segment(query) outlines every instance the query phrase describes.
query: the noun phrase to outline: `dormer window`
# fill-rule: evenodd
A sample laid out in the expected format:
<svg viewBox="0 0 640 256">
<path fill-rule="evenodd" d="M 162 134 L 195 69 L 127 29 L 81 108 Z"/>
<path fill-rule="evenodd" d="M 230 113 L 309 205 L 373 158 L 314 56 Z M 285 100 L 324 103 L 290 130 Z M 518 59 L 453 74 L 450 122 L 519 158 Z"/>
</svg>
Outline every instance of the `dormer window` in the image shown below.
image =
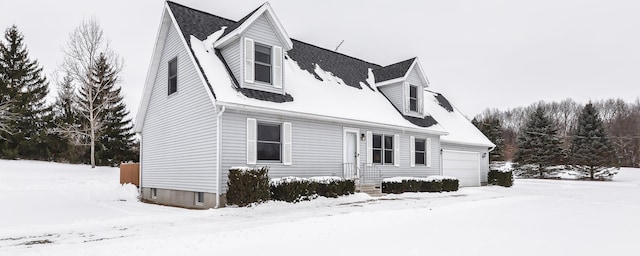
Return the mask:
<svg viewBox="0 0 640 256">
<path fill-rule="evenodd" d="M 244 38 L 244 82 L 242 87 L 260 90 L 264 90 L 278 93 L 282 93 L 283 83 L 283 50 L 281 46 L 275 45 L 269 45 L 257 42 L 250 38 Z"/>
<path fill-rule="evenodd" d="M 268 84 L 272 84 L 272 63 L 271 65 L 272 58 L 271 51 L 271 47 L 264 45 L 255 43 L 255 81 L 263 82 Z"/>
<path fill-rule="evenodd" d="M 410 111 L 417 112 L 418 112 L 418 87 L 414 85 L 410 85 L 409 88 L 409 107 Z"/>
</svg>

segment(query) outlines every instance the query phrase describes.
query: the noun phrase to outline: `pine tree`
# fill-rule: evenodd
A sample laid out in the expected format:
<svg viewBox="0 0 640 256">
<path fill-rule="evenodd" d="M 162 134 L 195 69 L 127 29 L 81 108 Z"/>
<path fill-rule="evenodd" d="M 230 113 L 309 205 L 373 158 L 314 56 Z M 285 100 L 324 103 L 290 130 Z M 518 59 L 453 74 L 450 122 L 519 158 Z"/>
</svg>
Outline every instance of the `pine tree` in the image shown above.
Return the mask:
<svg viewBox="0 0 640 256">
<path fill-rule="evenodd" d="M 118 79 L 116 70 L 110 65 L 104 55 L 100 55 L 95 66 L 92 70 L 92 79 L 93 83 L 99 85 L 103 89 L 99 91 L 97 104 L 104 104 L 105 108 L 102 117 L 102 126 L 97 140 L 96 151 L 96 162 L 100 165 L 107 165 L 116 166 L 121 162 L 131 160 L 135 160 L 136 157 L 132 150 L 134 139 L 133 128 L 131 120 L 126 118 L 129 113 L 124 102 L 120 87 L 116 85 Z"/>
<path fill-rule="evenodd" d="M 7 141 L 1 144 L 1 156 L 8 158 L 48 159 L 49 149 L 47 133 L 52 116 L 51 107 L 46 105 L 45 97 L 48 93 L 48 83 L 37 61 L 30 59 L 26 47 L 23 42 L 24 38 L 15 25 L 6 30 L 4 37 L 7 44 L 0 42 L 0 76 L 1 94 L 5 102 L 9 102 L 12 106 L 10 111 L 17 117 L 7 125 L 12 134 L 6 134 Z"/>
<path fill-rule="evenodd" d="M 472 122 L 488 139 L 497 146 L 489 153 L 490 161 L 504 161 L 504 144 L 503 129 L 501 125 L 500 119 L 491 117 L 487 117 L 480 120 L 473 118 Z"/>
<path fill-rule="evenodd" d="M 617 173 L 609 170 L 618 164 L 615 149 L 607 136 L 603 122 L 600 118 L 596 109 L 590 101 L 583 109 L 578 120 L 578 125 L 571 145 L 570 152 L 571 162 L 574 167 L 592 180 L 596 179 L 609 178 Z"/>
<path fill-rule="evenodd" d="M 563 158 L 563 151 L 561 147 L 561 141 L 557 134 L 558 131 L 548 117 L 545 116 L 545 111 L 540 105 L 529 117 L 525 125 L 517 138 L 518 149 L 513 160 L 517 162 L 520 169 L 527 169 L 525 165 L 533 165 L 537 172 L 540 178 L 544 178 L 548 167 L 553 165 L 560 164 Z"/>
<path fill-rule="evenodd" d="M 81 163 L 84 156 L 84 143 L 81 142 L 84 138 L 76 133 L 72 134 L 77 136 L 63 136 L 68 134 L 61 133 L 58 131 L 74 130 L 82 126 L 81 122 L 82 120 L 79 116 L 76 101 L 75 87 L 71 74 L 66 74 L 58 84 L 57 95 L 53 107 L 55 130 L 59 132 L 51 134 L 52 138 L 56 143 L 54 160 L 75 163 Z"/>
</svg>

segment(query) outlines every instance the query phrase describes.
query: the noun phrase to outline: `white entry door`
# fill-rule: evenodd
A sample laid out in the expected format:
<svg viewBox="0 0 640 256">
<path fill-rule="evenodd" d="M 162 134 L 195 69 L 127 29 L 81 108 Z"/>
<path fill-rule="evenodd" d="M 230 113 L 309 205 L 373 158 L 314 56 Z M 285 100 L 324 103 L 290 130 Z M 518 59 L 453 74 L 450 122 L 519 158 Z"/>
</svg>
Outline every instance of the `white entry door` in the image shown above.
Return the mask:
<svg viewBox="0 0 640 256">
<path fill-rule="evenodd" d="M 452 176 L 458 178 L 460 186 L 461 187 L 480 186 L 480 161 L 478 152 L 457 151 L 449 150 L 443 150 L 442 161 L 443 159 L 443 175 L 448 176 Z"/>
<path fill-rule="evenodd" d="M 358 151 L 359 147 L 358 142 L 358 132 L 350 130 L 345 130 L 344 135 L 344 165 L 343 169 L 345 178 L 358 178 Z"/>
</svg>

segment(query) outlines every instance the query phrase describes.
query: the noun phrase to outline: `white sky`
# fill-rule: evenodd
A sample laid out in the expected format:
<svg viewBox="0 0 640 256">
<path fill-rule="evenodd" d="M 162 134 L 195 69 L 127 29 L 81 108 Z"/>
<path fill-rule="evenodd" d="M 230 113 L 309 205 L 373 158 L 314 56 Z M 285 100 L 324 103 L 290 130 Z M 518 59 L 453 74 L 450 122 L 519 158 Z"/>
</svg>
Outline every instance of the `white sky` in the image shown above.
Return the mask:
<svg viewBox="0 0 640 256">
<path fill-rule="evenodd" d="M 582 103 L 590 99 L 618 98 L 634 102 L 640 95 L 640 1 L 604 0 L 538 0 L 534 1 L 488 0 L 481 1 L 441 0 L 346 1 L 340 0 L 307 1 L 297 0 L 271 0 L 271 4 L 290 37 L 333 50 L 344 39 L 340 52 L 385 66 L 417 55 L 430 81 L 432 89 L 444 93 L 467 117 L 472 117 L 488 107 L 503 109 L 525 105 L 541 100 L 549 101 L 571 98 Z M 158 0 L 132 0 L 89 1 L 85 0 L 21 1 L 1 0 L 0 30 L 16 24 L 23 33 L 32 58 L 37 58 L 49 75 L 62 63 L 62 48 L 66 43 L 69 33 L 86 17 L 97 17 L 113 47 L 126 60 L 122 86 L 126 103 L 134 117 L 137 111 L 153 48 L 164 1 Z M 214 0 L 177 0 L 177 2 L 231 19 L 238 20 L 261 4 L 263 0 L 232 1 Z M 56 91 L 53 83 L 50 91 Z"/>
</svg>

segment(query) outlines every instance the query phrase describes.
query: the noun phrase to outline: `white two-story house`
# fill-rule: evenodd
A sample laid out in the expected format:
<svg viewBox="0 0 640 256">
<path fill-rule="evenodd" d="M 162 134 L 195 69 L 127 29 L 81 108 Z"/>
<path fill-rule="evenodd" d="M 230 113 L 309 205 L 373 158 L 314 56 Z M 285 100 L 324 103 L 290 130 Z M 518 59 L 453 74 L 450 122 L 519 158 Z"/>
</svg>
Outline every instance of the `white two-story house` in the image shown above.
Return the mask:
<svg viewBox="0 0 640 256">
<path fill-rule="evenodd" d="M 362 183 L 379 183 L 383 177 L 446 175 L 458 177 L 462 186 L 480 186 L 486 179 L 488 168 L 488 152 L 495 146 L 467 120 L 445 97 L 429 89 L 429 82 L 417 58 L 383 66 L 291 38 L 269 4 L 265 3 L 237 22 L 172 2 L 166 2 L 135 126 L 141 138 L 141 195 L 146 201 L 191 208 L 208 208 L 224 206 L 228 171 L 233 166 L 268 166 L 270 177 L 295 176 L 339 176 L 356 179 Z"/>
</svg>

